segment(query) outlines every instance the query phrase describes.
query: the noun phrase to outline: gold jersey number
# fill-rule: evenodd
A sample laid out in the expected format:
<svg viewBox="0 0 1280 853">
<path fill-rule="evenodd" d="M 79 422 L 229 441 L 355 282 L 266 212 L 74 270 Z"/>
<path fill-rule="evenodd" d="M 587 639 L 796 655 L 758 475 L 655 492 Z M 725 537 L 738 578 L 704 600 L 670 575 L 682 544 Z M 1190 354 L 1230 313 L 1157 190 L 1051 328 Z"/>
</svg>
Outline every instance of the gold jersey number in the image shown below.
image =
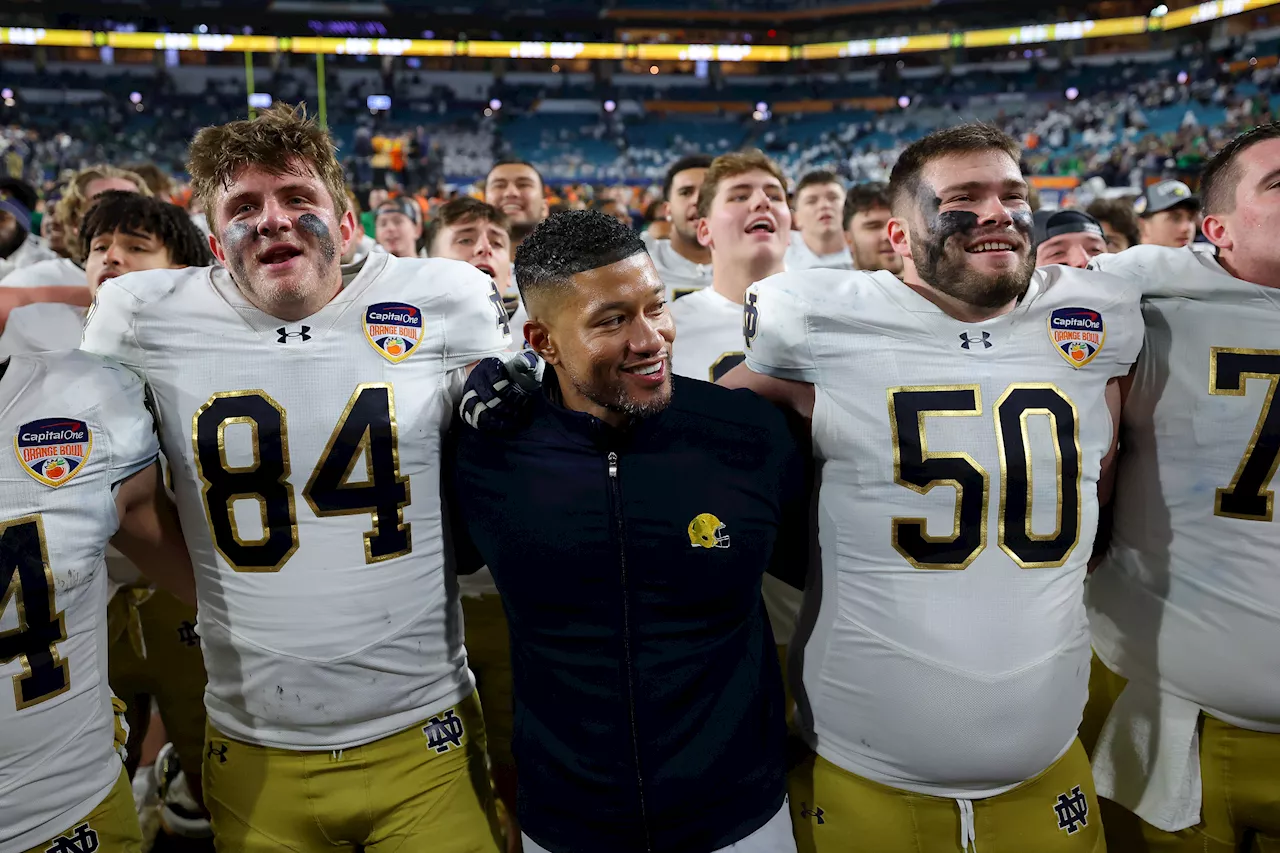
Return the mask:
<svg viewBox="0 0 1280 853">
<path fill-rule="evenodd" d="M 1010 385 L 997 402 L 994 411 L 1000 470 L 998 544 L 1018 566 L 1028 569 L 1062 567 L 1080 539 L 1081 514 L 1081 454 L 1078 417 L 1074 403 L 1053 384 L 1030 383 Z M 956 489 L 956 502 L 951 532 L 939 535 L 928 532 L 925 518 L 893 518 L 892 539 L 895 549 L 916 569 L 965 570 L 988 544 L 988 509 L 991 486 L 989 473 L 967 452 L 930 449 L 925 425 L 929 417 L 978 417 L 984 413 L 978 385 L 907 386 L 888 389 L 888 405 L 893 441 L 895 482 L 922 495 L 941 485 Z M 1047 417 L 1053 437 L 1056 460 L 1056 526 L 1051 533 L 1036 533 L 1032 528 L 1032 482 L 1029 417 Z"/>
<path fill-rule="evenodd" d="M 202 483 L 202 495 L 214 545 L 233 570 L 249 572 L 278 572 L 299 547 L 294 488 L 292 484 L 286 411 L 264 391 L 258 389 L 215 394 L 193 415 L 192 438 L 196 469 Z M 398 439 L 393 388 L 387 383 L 360 384 L 353 392 L 302 492 L 317 518 L 366 513 L 372 517 L 371 529 L 363 535 L 367 564 L 394 558 L 411 552 L 411 526 L 404 521 L 404 507 L 410 503 L 409 479 L 400 474 Z M 242 466 L 229 464 L 226 447 L 226 429 L 233 424 L 247 424 L 251 432 L 252 463 Z M 247 498 L 258 502 L 262 533 L 257 539 L 246 539 L 238 528 L 233 503 Z M 352 471 L 361 459 L 366 467 L 363 481 L 351 482 Z"/>
</svg>

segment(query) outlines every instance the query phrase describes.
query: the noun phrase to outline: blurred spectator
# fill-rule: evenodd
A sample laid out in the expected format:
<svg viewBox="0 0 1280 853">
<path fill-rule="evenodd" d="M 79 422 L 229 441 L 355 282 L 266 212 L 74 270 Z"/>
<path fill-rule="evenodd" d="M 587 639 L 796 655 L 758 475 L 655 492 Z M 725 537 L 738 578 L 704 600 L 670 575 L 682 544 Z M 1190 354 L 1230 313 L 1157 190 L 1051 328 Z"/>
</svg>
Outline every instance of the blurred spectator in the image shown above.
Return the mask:
<svg viewBox="0 0 1280 853">
<path fill-rule="evenodd" d="M 375 210 L 375 240 L 382 248 L 395 257 L 416 257 L 420 255 L 419 243 L 423 234 L 422 211 L 417 202 L 408 196 L 383 201 Z"/>
<path fill-rule="evenodd" d="M 1090 215 L 1081 211 L 1068 209 L 1056 211 L 1041 210 L 1035 213 L 1034 241 L 1037 267 L 1057 264 L 1084 269 L 1094 257 L 1107 252 L 1108 248 L 1101 225 Z"/>
<path fill-rule="evenodd" d="M 888 238 L 887 224 L 891 216 L 890 204 L 887 189 L 883 183 L 855 185 L 848 191 L 842 213 L 842 223 L 845 239 L 851 252 L 854 268 L 867 271 L 887 270 L 895 275 L 901 275 L 903 268 L 903 258 L 895 253 Z"/>
<path fill-rule="evenodd" d="M 1138 216 L 1142 244 L 1180 248 L 1189 244 L 1197 234 L 1200 201 L 1184 182 L 1173 180 L 1166 180 L 1147 186 L 1135 205 L 1135 211 Z"/>
<path fill-rule="evenodd" d="M 1111 253 L 1120 252 L 1141 242 L 1137 216 L 1134 212 L 1132 202 L 1129 198 L 1097 199 L 1089 205 L 1086 212 L 1100 223 L 1107 245 L 1107 251 Z"/>
</svg>

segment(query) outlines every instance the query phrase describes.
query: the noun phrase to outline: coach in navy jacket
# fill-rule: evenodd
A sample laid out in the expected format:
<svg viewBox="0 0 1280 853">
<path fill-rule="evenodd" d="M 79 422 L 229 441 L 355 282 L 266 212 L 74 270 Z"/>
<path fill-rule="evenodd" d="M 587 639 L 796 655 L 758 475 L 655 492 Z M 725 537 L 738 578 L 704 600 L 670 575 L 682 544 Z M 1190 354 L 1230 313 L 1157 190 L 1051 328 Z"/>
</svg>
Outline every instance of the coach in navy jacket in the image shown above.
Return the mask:
<svg viewBox="0 0 1280 853">
<path fill-rule="evenodd" d="M 761 599 L 761 576 L 769 568 L 792 580 L 804 570 L 809 510 L 802 457 L 782 415 L 760 397 L 669 374 L 674 327 L 665 308 L 664 289 L 639 238 L 607 216 L 577 210 L 549 218 L 521 246 L 515 263 L 535 346 L 550 364 L 541 390 L 530 398 L 525 425 L 498 435 L 455 422 L 448 487 L 457 551 L 489 566 L 500 590 L 510 626 L 515 705 L 513 749 L 519 773 L 518 813 L 528 850 L 564 853 L 708 853 L 736 843 L 747 853 L 794 851 L 785 793 L 783 694 L 775 645 Z"/>
</svg>

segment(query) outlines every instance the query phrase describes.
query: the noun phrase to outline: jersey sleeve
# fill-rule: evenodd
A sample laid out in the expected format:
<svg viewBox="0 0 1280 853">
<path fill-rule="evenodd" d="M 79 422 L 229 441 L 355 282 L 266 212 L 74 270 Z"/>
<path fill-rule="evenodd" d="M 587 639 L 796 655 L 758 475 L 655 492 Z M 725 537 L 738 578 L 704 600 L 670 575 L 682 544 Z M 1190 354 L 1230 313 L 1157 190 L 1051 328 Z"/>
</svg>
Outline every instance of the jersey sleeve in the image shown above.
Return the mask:
<svg viewBox="0 0 1280 853">
<path fill-rule="evenodd" d="M 154 422 L 146 400 L 143 379 L 129 369 L 103 360 L 99 365 L 103 395 L 98 414 L 103 427 L 109 433 L 111 449 L 111 483 L 117 483 L 148 466 L 157 459 L 160 449 Z"/>
<path fill-rule="evenodd" d="M 138 297 L 118 281 L 108 280 L 98 289 L 95 299 L 88 312 L 81 345 L 82 350 L 104 356 L 134 369 L 141 369 L 142 353 L 136 337 L 134 321 L 141 303 Z"/>
<path fill-rule="evenodd" d="M 452 371 L 485 357 L 499 355 L 507 349 L 511 341 L 510 328 L 505 308 L 495 282 L 486 275 L 468 264 L 454 262 L 449 265 L 448 275 L 449 280 L 442 312 L 445 326 L 443 356 L 445 371 Z"/>
<path fill-rule="evenodd" d="M 751 286 L 745 295 L 743 327 L 746 363 L 755 372 L 783 379 L 813 383 L 817 381 L 817 366 L 808 332 L 809 306 L 797 287 L 796 274 L 782 273 L 768 278 Z"/>
</svg>

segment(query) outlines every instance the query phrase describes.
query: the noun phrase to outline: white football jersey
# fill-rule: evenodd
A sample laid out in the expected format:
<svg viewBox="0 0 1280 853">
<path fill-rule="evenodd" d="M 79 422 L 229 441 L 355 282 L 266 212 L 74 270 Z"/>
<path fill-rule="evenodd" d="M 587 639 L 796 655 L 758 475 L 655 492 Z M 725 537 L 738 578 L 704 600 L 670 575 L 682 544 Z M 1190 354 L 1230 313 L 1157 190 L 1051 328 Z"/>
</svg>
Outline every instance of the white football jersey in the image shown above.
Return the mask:
<svg viewBox="0 0 1280 853">
<path fill-rule="evenodd" d="M 1043 771 L 1073 743 L 1086 699 L 1090 652 L 1082 588 L 1097 522 L 1096 481 L 1114 432 L 1104 395 L 1109 380 L 1127 373 L 1142 343 L 1137 292 L 1104 275 L 1056 266 L 1036 270 L 1025 298 L 1009 313 L 977 324 L 955 320 L 887 272 L 810 271 L 773 276 L 748 290 L 745 321 L 747 365 L 758 372 L 814 384 L 813 451 L 824 463 L 819 501 L 822 583 L 806 602 L 802 625 L 815 620 L 804 649 L 802 684 L 813 717 L 802 721 L 815 751 L 848 771 L 890 786 L 939 796 L 977 798 L 1001 793 Z"/>
<path fill-rule="evenodd" d="M 469 695 L 473 687 L 462 644 L 461 620 L 452 577 L 444 568 L 439 489 L 441 443 L 470 362 L 502 352 L 508 341 L 505 313 L 489 278 L 468 264 L 448 260 L 400 259 L 374 252 L 330 304 L 301 322 L 285 322 L 261 312 L 247 301 L 223 268 L 129 273 L 102 286 L 86 326 L 84 346 L 136 367 L 147 379 L 197 580 L 199 627 L 209 679 L 205 701 L 211 722 L 222 734 L 251 743 L 296 750 L 342 749 L 396 733 Z"/>
<path fill-rule="evenodd" d="M 851 252 L 847 246 L 839 251 L 830 254 L 818 255 L 809 248 L 799 230 L 793 230 L 790 235 L 790 240 L 785 256 L 785 268 L 789 271 L 800 271 L 810 269 L 823 269 L 854 270 L 855 266 Z"/>
<path fill-rule="evenodd" d="M 743 361 L 743 308 L 710 286 L 671 302 L 670 310 L 676 325 L 676 338 L 673 348 L 672 369 L 675 374 L 714 383 Z M 795 630 L 796 620 L 803 596 L 801 592 L 766 573 L 762 582 L 762 593 L 776 642 L 787 646 Z"/>
<path fill-rule="evenodd" d="M 152 421 L 145 407 L 143 382 L 128 370 L 84 352 L 13 355 L 0 379 L 0 427 L 6 446 L 0 453 L 0 853 L 18 853 L 39 845 L 85 817 L 106 797 L 123 769 L 114 745 L 114 716 L 107 676 L 107 577 L 103 549 L 119 527 L 113 487 L 156 460 L 158 445 Z"/>
<path fill-rule="evenodd" d="M 41 261 L 53 259 L 59 257 L 41 241 L 39 237 L 33 234 L 29 234 L 23 243 L 12 253 L 6 258 L 0 259 L 0 282 L 14 271 Z"/>
<path fill-rule="evenodd" d="M 733 302 L 711 287 L 706 287 L 672 302 L 669 309 L 676 326 L 676 338 L 673 348 L 672 369 L 675 374 L 713 383 L 743 361 L 743 310 L 741 304 Z"/>
<path fill-rule="evenodd" d="M 10 312 L 0 337 L 0 358 L 19 353 L 43 352 L 79 348 L 86 309 L 62 303 L 36 303 L 18 307 Z"/>
<path fill-rule="evenodd" d="M 0 280 L 0 286 L 9 287 L 80 286 L 86 286 L 86 271 L 68 258 L 58 257 L 39 261 L 16 269 Z"/>
<path fill-rule="evenodd" d="M 1143 289 L 1146 341 L 1125 406 L 1111 548 L 1105 563 L 1092 575 L 1087 596 L 1095 648 L 1103 660 L 1129 678 L 1144 679 L 1232 724 L 1257 731 L 1280 732 L 1280 578 L 1275 571 L 1280 545 L 1280 519 L 1273 510 L 1277 463 L 1280 453 L 1280 291 L 1232 278 L 1211 255 L 1179 249 L 1143 246 L 1097 260 L 1102 269 L 1136 282 Z"/>
<path fill-rule="evenodd" d="M 646 233 L 641 235 L 660 278 L 666 286 L 668 299 L 673 302 L 699 290 L 710 287 L 712 281 L 712 264 L 698 264 L 682 256 L 672 247 L 669 239 L 653 239 Z"/>
</svg>

